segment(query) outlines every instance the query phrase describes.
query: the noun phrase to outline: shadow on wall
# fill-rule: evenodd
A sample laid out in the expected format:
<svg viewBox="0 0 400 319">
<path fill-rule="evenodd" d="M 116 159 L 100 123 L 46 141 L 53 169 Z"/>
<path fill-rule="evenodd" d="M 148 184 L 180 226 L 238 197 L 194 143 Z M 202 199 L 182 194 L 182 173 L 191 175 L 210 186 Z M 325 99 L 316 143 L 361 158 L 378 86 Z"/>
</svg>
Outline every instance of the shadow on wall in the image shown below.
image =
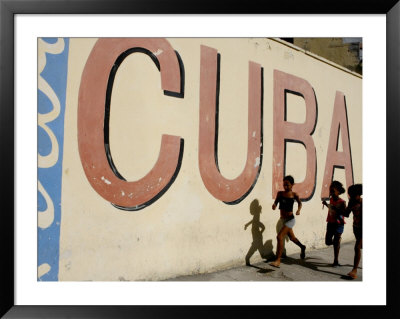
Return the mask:
<svg viewBox="0 0 400 319">
<path fill-rule="evenodd" d="M 245 231 L 249 225 L 251 225 L 252 237 L 253 241 L 245 257 L 246 265 L 250 265 L 250 259 L 257 250 L 262 258 L 269 260 L 274 258 L 272 240 L 268 240 L 263 244 L 263 233 L 265 229 L 265 225 L 260 222 L 260 215 L 262 211 L 262 207 L 259 203 L 258 199 L 254 199 L 250 205 L 250 213 L 254 218 L 244 225 Z"/>
</svg>

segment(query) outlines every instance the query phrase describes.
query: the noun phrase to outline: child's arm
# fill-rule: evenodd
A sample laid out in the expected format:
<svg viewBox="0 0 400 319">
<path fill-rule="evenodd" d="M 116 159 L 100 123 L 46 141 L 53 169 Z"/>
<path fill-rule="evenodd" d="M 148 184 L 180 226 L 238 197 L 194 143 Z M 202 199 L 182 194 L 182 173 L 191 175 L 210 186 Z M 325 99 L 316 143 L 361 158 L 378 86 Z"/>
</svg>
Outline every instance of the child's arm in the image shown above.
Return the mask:
<svg viewBox="0 0 400 319">
<path fill-rule="evenodd" d="M 346 203 L 343 201 L 340 205 L 340 206 L 336 208 L 336 213 L 339 215 L 345 216 L 346 212 Z"/>
<path fill-rule="evenodd" d="M 346 207 L 345 203 L 344 203 L 339 206 L 334 206 L 336 205 L 329 204 L 324 201 L 323 200 L 323 205 L 327 207 L 329 209 L 334 210 L 337 214 L 342 215 L 344 215 L 344 211 L 346 208 Z M 344 206 L 342 205 L 344 204 Z"/>
<path fill-rule="evenodd" d="M 300 215 L 300 211 L 302 207 L 302 204 L 300 199 L 297 193 L 294 193 L 294 197 L 298 205 L 298 208 L 296 212 L 296 215 Z"/>
<path fill-rule="evenodd" d="M 272 209 L 275 210 L 279 201 L 279 199 L 281 194 L 280 190 L 277 194 L 276 198 L 272 206 Z"/>
<path fill-rule="evenodd" d="M 252 220 L 249 221 L 249 222 L 245 224 L 244 229 L 246 230 L 248 226 L 252 223 Z"/>
<path fill-rule="evenodd" d="M 339 203 L 335 205 L 333 205 L 329 204 L 328 207 L 335 212 L 336 218 L 341 219 L 345 216 L 346 212 L 346 205 L 344 201 Z"/>
<path fill-rule="evenodd" d="M 349 217 L 350 214 L 352 210 L 352 206 L 349 205 L 351 204 L 349 201 L 349 204 L 345 209 L 343 213 L 343 216 L 348 217 Z"/>
<path fill-rule="evenodd" d="M 345 210 L 344 215 L 345 217 L 349 217 L 349 216 L 352 211 L 354 207 L 357 203 L 354 199 L 350 198 L 349 203 L 348 201 L 348 205 Z"/>
</svg>

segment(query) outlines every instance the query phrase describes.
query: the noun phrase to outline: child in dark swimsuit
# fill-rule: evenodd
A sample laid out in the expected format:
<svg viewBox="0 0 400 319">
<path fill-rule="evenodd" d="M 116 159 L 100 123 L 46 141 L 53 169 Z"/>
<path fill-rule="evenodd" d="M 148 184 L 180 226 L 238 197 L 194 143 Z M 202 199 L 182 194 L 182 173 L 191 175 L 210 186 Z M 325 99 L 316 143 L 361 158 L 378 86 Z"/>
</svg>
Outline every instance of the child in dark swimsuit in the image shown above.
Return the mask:
<svg viewBox="0 0 400 319">
<path fill-rule="evenodd" d="M 340 248 L 341 236 L 344 230 L 344 223 L 345 225 L 344 217 L 346 206 L 345 201 L 338 196 L 346 191 L 345 190 L 342 185 L 339 181 L 333 181 L 330 186 L 330 202 L 328 205 L 325 200 L 321 203 L 329 209 L 326 221 L 327 221 L 327 226 L 325 239 L 325 243 L 329 246 L 333 244 L 334 248 L 334 261 L 332 265 L 334 267 L 340 266 L 338 258 Z"/>
<path fill-rule="evenodd" d="M 349 201 L 345 216 L 348 217 L 351 211 L 353 214 L 353 232 L 355 236 L 356 240 L 354 251 L 355 251 L 354 262 L 352 271 L 348 273 L 348 276 L 354 279 L 357 278 L 357 269 L 361 258 L 362 240 L 362 184 L 351 185 L 348 189 Z"/>
<path fill-rule="evenodd" d="M 278 267 L 280 266 L 280 262 L 283 250 L 283 244 L 285 236 L 288 235 L 290 240 L 301 248 L 301 252 L 300 256 L 303 260 L 305 257 L 305 252 L 306 246 L 301 243 L 295 236 L 292 229 L 295 224 L 295 218 L 293 214 L 293 205 L 296 200 L 298 207 L 295 215 L 300 215 L 300 211 L 302 207 L 302 204 L 297 193 L 293 192 L 292 188 L 294 184 L 294 180 L 292 176 L 288 176 L 284 177 L 283 182 L 284 191 L 279 191 L 273 205 L 272 204 L 272 209 L 275 210 L 279 202 L 280 218 L 283 219 L 284 225 L 277 235 L 277 247 L 276 260 L 272 263 L 270 263 L 271 266 Z"/>
</svg>

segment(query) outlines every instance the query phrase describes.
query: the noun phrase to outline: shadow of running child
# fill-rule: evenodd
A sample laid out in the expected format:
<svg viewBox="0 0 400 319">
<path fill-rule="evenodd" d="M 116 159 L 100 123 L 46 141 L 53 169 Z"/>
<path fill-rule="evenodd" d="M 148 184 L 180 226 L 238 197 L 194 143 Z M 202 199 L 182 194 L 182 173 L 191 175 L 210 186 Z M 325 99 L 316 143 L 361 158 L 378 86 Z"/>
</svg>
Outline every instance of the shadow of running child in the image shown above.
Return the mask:
<svg viewBox="0 0 400 319">
<path fill-rule="evenodd" d="M 250 259 L 254 253 L 258 250 L 262 258 L 266 257 L 265 256 L 264 251 L 263 237 L 262 233 L 264 232 L 265 228 L 264 224 L 260 222 L 260 215 L 262 211 L 262 207 L 257 199 L 254 199 L 250 205 L 250 214 L 253 215 L 253 219 L 244 225 L 245 231 L 249 225 L 252 225 L 251 229 L 252 233 L 252 238 L 253 240 L 251 246 L 248 251 L 245 258 L 246 264 L 247 266 L 251 266 Z"/>
</svg>

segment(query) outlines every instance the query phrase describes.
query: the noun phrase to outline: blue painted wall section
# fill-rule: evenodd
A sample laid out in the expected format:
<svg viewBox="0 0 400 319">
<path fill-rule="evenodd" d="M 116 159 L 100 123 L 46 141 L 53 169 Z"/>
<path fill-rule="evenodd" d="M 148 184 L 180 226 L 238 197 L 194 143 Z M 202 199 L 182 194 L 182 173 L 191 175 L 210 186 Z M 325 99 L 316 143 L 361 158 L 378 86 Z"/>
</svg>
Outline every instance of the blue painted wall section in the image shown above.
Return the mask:
<svg viewBox="0 0 400 319">
<path fill-rule="evenodd" d="M 57 281 L 59 268 L 59 248 L 61 213 L 62 160 L 63 156 L 64 123 L 66 92 L 69 40 L 60 38 L 43 38 L 38 40 L 38 46 L 45 49 L 45 64 L 38 77 L 38 195 L 38 281 Z"/>
</svg>

